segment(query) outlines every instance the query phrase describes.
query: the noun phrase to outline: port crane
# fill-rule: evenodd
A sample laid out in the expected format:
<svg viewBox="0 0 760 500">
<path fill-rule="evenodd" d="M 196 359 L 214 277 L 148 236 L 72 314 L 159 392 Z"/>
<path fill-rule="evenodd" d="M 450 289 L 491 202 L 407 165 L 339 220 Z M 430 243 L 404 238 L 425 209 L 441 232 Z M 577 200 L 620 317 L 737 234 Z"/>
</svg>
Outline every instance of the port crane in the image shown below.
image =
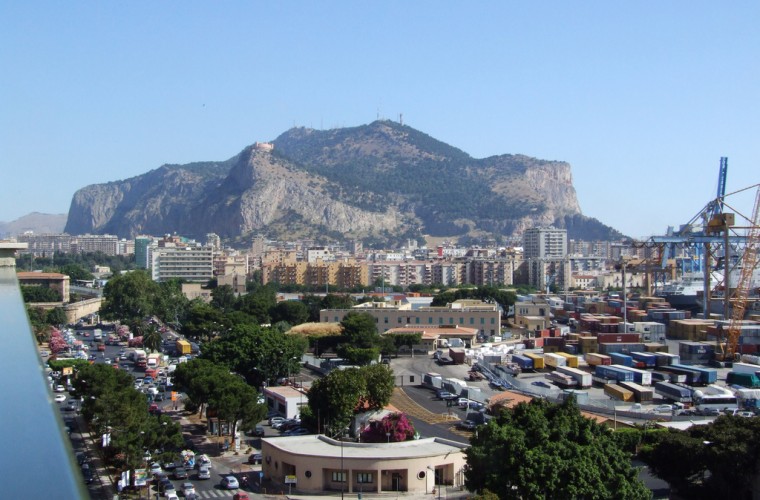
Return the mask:
<svg viewBox="0 0 760 500">
<path fill-rule="evenodd" d="M 732 301 L 730 319 L 725 347 L 720 343 L 721 350 L 719 361 L 731 361 L 737 358 L 737 347 L 749 295 L 753 273 L 758 262 L 758 251 L 760 247 L 760 186 L 757 187 L 752 217 L 750 221 L 746 244 L 741 261 L 741 272 Z M 726 289 L 727 298 L 730 290 Z"/>
</svg>

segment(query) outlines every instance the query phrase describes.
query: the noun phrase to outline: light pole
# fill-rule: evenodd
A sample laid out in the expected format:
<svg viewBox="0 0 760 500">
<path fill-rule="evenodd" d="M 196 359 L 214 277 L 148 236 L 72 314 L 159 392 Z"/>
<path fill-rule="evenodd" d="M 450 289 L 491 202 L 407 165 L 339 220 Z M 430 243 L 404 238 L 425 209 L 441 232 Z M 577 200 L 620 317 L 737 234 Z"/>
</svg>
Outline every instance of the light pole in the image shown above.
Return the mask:
<svg viewBox="0 0 760 500">
<path fill-rule="evenodd" d="M 344 462 L 343 445 L 343 441 L 342 436 L 339 436 L 340 440 L 341 454 L 341 469 L 340 473 L 341 485 L 341 499 L 345 498 L 344 497 L 346 479 L 344 469 Z"/>
</svg>

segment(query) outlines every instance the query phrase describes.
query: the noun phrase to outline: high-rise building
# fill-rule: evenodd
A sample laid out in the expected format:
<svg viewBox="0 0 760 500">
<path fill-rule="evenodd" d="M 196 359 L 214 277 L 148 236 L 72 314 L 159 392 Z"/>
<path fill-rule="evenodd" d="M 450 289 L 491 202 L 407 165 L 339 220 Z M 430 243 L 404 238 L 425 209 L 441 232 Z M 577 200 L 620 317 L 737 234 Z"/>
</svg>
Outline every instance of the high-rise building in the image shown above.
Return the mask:
<svg viewBox="0 0 760 500">
<path fill-rule="evenodd" d="M 563 258 L 568 254 L 567 247 L 567 231 L 564 229 L 538 227 L 536 228 L 531 228 L 525 231 L 523 241 L 525 259 L 536 258 Z"/>
<path fill-rule="evenodd" d="M 187 245 L 189 246 L 180 246 L 158 247 L 152 251 L 152 280 L 161 282 L 177 278 L 190 282 L 207 282 L 213 278 L 213 248 L 209 247 Z"/>
</svg>

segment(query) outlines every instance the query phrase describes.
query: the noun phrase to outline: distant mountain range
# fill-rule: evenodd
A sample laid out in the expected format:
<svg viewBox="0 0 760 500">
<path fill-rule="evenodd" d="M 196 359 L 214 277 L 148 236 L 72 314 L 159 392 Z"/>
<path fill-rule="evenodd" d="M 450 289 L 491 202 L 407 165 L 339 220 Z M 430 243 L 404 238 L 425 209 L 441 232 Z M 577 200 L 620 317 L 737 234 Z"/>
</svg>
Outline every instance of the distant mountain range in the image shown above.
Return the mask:
<svg viewBox="0 0 760 500">
<path fill-rule="evenodd" d="M 67 214 L 46 214 L 34 212 L 9 222 L 0 222 L 0 238 L 19 235 L 23 234 L 30 231 L 36 234 L 47 233 L 62 233 L 67 221 Z"/>
<path fill-rule="evenodd" d="M 617 239 L 623 236 L 617 231 L 581 214 L 568 163 L 542 160 L 520 155 L 501 155 L 480 160 L 408 126 L 388 121 L 377 121 L 367 125 L 322 131 L 304 128 L 291 128 L 273 141 L 273 147 L 251 145 L 227 161 L 164 166 L 130 179 L 88 186 L 74 193 L 65 230 L 69 233 L 110 233 L 125 237 L 146 234 L 176 233 L 198 238 L 212 232 L 232 241 L 243 242 L 258 234 L 277 239 L 314 238 L 323 240 L 362 239 L 368 243 L 387 244 L 427 235 L 466 239 L 518 237 L 525 229 L 536 225 L 566 227 L 572 239 Z"/>
</svg>

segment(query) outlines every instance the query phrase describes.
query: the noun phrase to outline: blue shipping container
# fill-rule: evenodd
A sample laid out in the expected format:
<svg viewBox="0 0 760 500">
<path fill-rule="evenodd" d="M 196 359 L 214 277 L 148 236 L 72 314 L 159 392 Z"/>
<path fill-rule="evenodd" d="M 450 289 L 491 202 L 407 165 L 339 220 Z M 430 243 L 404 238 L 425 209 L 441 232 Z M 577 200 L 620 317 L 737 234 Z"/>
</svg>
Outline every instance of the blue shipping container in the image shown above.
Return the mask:
<svg viewBox="0 0 760 500">
<path fill-rule="evenodd" d="M 647 368 L 654 368 L 656 365 L 656 355 L 649 353 L 636 352 L 632 352 L 630 355 L 634 360 L 639 361 L 644 363 Z"/>
<path fill-rule="evenodd" d="M 524 370 L 533 370 L 533 360 L 527 357 L 518 355 L 512 355 L 512 361 L 516 363 Z"/>
<path fill-rule="evenodd" d="M 631 382 L 634 380 L 634 376 L 633 372 L 628 371 L 620 369 L 615 367 L 602 365 L 597 365 L 595 368 L 595 375 L 605 378 L 609 379 L 613 379 L 617 381 L 626 381 Z"/>
<path fill-rule="evenodd" d="M 612 364 L 618 364 L 630 367 L 634 365 L 632 357 L 628 355 L 620 353 L 612 352 L 608 354 L 612 359 Z"/>
</svg>

